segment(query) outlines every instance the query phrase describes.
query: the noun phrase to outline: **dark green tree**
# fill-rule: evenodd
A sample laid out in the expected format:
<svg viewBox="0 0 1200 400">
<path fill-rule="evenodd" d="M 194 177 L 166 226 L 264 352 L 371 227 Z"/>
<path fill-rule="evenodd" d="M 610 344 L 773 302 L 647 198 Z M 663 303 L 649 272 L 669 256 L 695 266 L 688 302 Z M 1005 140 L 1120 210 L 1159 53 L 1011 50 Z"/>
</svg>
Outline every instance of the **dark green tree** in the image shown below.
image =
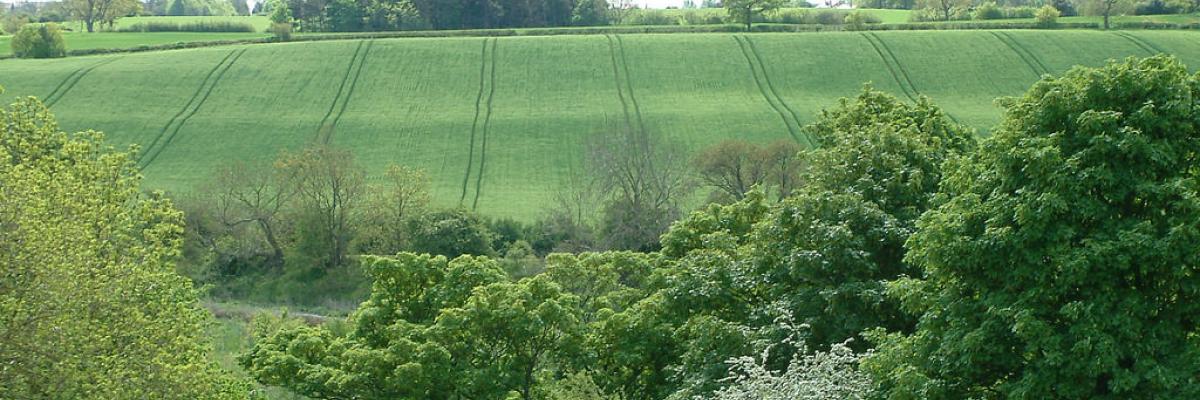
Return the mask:
<svg viewBox="0 0 1200 400">
<path fill-rule="evenodd" d="M 1003 121 L 976 154 L 950 167 L 937 207 L 921 217 L 916 234 L 909 241 L 908 261 L 924 269 L 925 280 L 903 279 L 890 288 L 907 309 L 920 315 L 919 327 L 912 335 L 877 334 L 880 352 L 867 362 L 888 398 L 961 399 L 1045 398 L 1068 399 L 1184 399 L 1200 397 L 1200 343 L 1196 335 L 1200 310 L 1200 196 L 1196 166 L 1200 140 L 1200 79 L 1171 57 L 1113 62 L 1101 68 L 1075 68 L 1060 78 L 1042 80 L 1020 98 L 1008 101 Z"/>
</svg>

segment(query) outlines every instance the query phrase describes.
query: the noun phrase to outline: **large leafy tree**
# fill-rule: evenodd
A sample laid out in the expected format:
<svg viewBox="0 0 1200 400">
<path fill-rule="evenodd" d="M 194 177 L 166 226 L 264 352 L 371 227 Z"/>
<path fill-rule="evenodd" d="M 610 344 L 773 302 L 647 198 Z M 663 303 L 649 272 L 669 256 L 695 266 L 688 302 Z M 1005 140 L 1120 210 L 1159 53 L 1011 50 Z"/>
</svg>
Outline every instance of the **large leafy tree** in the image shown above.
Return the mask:
<svg viewBox="0 0 1200 400">
<path fill-rule="evenodd" d="M 264 383 L 278 385 L 312 398 L 339 399 L 447 399 L 502 398 L 511 393 L 530 400 L 549 366 L 565 364 L 580 338 L 577 296 L 566 293 L 548 279 L 536 278 L 511 283 L 495 261 L 480 257 L 463 256 L 448 262 L 445 257 L 402 253 L 393 257 L 364 256 L 364 267 L 374 280 L 371 297 L 348 319 L 349 333 L 340 336 L 323 327 L 293 327 L 266 334 L 240 361 L 255 378 Z"/>
<path fill-rule="evenodd" d="M 782 0 L 724 0 L 722 3 L 729 15 L 733 20 L 746 26 L 746 30 L 749 31 L 755 18 L 759 17 L 766 13 L 779 9 L 786 3 Z"/>
<path fill-rule="evenodd" d="M 0 110 L 0 256 L 0 394 L 0 398 L 56 398 L 167 399 L 244 398 L 250 387 L 221 371 L 209 358 L 211 347 L 204 332 L 212 316 L 198 305 L 198 293 L 187 279 L 175 273 L 171 260 L 179 255 L 183 218 L 161 194 L 142 195 L 133 153 L 115 151 L 104 143 L 102 134 L 93 131 L 71 134 L 61 132 L 49 111 L 36 99 L 28 98 Z"/>
<path fill-rule="evenodd" d="M 945 180 L 940 205 L 922 217 L 909 246 L 908 260 L 925 269 L 926 281 L 901 280 L 892 287 L 908 309 L 920 313 L 919 329 L 911 335 L 880 335 L 881 352 L 867 364 L 881 380 L 889 398 L 945 399 L 1054 398 L 1070 399 L 1195 398 L 1200 395 L 1200 343 L 1196 335 L 1200 310 L 1200 196 L 1196 166 L 1200 140 L 1200 79 L 1171 57 L 1113 62 L 1101 68 L 1077 68 L 1057 79 L 1045 79 L 1007 106 L 1003 122 L 975 155 L 955 165 Z"/>
</svg>

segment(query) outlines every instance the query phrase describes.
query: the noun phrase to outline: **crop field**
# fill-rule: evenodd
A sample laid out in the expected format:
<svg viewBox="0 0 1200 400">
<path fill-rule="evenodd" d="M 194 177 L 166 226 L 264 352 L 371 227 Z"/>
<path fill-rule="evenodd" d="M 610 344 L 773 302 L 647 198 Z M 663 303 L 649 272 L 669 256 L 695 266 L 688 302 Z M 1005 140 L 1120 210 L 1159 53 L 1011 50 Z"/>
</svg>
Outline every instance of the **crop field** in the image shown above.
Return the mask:
<svg viewBox="0 0 1200 400">
<path fill-rule="evenodd" d="M 34 95 L 49 103 L 65 130 L 101 129 L 117 146 L 140 145 L 140 162 L 150 187 L 183 192 L 204 181 L 215 167 L 232 160 L 268 160 L 280 151 L 320 142 L 352 150 L 371 176 L 379 176 L 390 162 L 426 169 L 432 177 L 434 202 L 443 206 L 463 205 L 489 215 L 531 220 L 539 215 L 572 175 L 583 169 L 589 143 L 597 135 L 613 135 L 630 126 L 694 150 L 732 137 L 762 142 L 784 138 L 809 144 L 799 128 L 842 97 L 854 95 L 866 81 L 906 100 L 927 94 L 957 120 L 985 132 L 1001 118 L 993 99 L 1020 94 L 1043 74 L 1060 74 L 1074 65 L 1098 65 L 1112 58 L 1170 52 L 1193 68 L 1200 66 L 1200 31 L 921 31 L 864 33 L 591 35 L 540 37 L 383 39 L 249 45 L 57 59 L 0 61 L 0 81 L 6 97 Z"/>
</svg>

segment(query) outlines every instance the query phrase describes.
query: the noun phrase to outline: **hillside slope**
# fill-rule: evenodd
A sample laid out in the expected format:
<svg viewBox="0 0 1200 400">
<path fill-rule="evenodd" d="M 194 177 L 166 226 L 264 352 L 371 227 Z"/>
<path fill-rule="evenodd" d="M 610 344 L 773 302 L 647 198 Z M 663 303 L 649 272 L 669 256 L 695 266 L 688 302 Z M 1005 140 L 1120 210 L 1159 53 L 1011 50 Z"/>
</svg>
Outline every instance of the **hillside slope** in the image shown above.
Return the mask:
<svg viewBox="0 0 1200 400">
<path fill-rule="evenodd" d="M 1058 74 L 1077 64 L 1098 66 L 1106 59 L 1169 52 L 1194 68 L 1200 67 L 1200 33 L 1171 31 L 1102 32 L 1084 31 L 924 31 L 906 32 L 730 35 L 720 34 L 391 39 L 250 45 L 49 60 L 0 60 L 0 81 L 9 96 L 36 95 L 49 103 L 66 130 L 95 129 L 105 131 L 113 144 L 140 144 L 149 185 L 170 190 L 187 190 L 202 181 L 223 161 L 272 158 L 281 150 L 320 141 L 351 149 L 375 177 L 391 162 L 425 168 L 433 178 L 435 202 L 447 206 L 462 204 L 489 215 L 530 219 L 537 216 L 570 174 L 581 168 L 590 136 L 614 134 L 627 126 L 643 127 L 648 134 L 682 142 L 693 149 L 733 137 L 763 142 L 783 138 L 805 141 L 798 128 L 841 97 L 853 95 L 865 81 L 906 99 L 928 94 L 958 120 L 985 131 L 1001 117 L 994 98 L 1020 94 L 1044 73 Z"/>
</svg>

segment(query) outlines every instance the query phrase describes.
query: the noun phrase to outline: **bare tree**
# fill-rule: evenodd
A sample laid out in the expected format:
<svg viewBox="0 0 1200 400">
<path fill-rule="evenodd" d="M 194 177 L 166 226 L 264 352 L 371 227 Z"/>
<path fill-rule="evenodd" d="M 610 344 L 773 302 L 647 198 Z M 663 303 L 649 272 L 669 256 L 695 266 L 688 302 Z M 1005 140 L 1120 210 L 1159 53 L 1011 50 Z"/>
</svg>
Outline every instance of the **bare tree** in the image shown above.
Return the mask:
<svg viewBox="0 0 1200 400">
<path fill-rule="evenodd" d="M 679 215 L 679 202 L 691 193 L 692 188 L 686 154 L 680 145 L 652 137 L 644 132 L 636 131 L 623 134 L 599 135 L 590 150 L 589 167 L 595 175 L 594 183 L 599 192 L 606 194 L 601 231 L 609 248 L 633 250 L 651 250 L 657 247 L 658 238 Z"/>
<path fill-rule="evenodd" d="M 136 12 L 141 9 L 141 2 L 134 0 L 66 0 L 64 4 L 74 18 L 85 23 L 88 32 L 94 32 L 94 27 L 97 22 L 107 23 L 110 28 L 115 20 L 120 17 Z"/>
<path fill-rule="evenodd" d="M 801 146 L 794 141 L 784 139 L 762 146 L 735 139 L 721 142 L 698 153 L 693 159 L 692 163 L 701 182 L 716 189 L 712 197 L 714 201 L 740 201 L 754 186 L 762 186 L 765 192 L 775 189 L 780 200 L 789 196 L 798 184 Z"/>
<path fill-rule="evenodd" d="M 767 182 L 776 188 L 779 201 L 787 198 L 801 185 L 800 174 L 802 159 L 799 154 L 804 148 L 793 140 L 783 139 L 771 143 L 761 150 L 760 157 L 764 164 Z"/>
<path fill-rule="evenodd" d="M 283 153 L 276 165 L 284 173 L 296 192 L 301 219 L 312 222 L 320 237 L 316 240 L 324 242 L 326 262 L 331 266 L 343 265 L 352 233 L 354 212 L 365 196 L 364 171 L 354 164 L 353 156 L 350 152 L 325 146 L 315 146 L 293 153 Z"/>
<path fill-rule="evenodd" d="M 268 265 L 281 267 L 284 257 L 283 247 L 279 239 L 280 216 L 296 191 L 282 177 L 280 173 L 267 164 L 253 164 L 241 162 L 236 162 L 217 171 L 211 184 L 216 217 L 227 228 L 232 229 L 244 224 L 253 224 L 262 234 L 271 251 Z"/>
<path fill-rule="evenodd" d="M 755 145 L 744 140 L 730 139 L 719 143 L 697 153 L 693 158 L 692 163 L 702 183 L 715 188 L 721 197 L 726 197 L 735 201 L 743 198 L 754 186 L 763 184 L 768 176 L 766 166 L 762 161 L 762 150 Z"/>
<path fill-rule="evenodd" d="M 363 231 L 359 238 L 358 250 L 366 253 L 389 255 L 407 249 L 410 237 L 407 227 L 409 221 L 419 217 L 425 213 L 430 200 L 429 190 L 430 180 L 424 170 L 393 164 L 387 168 L 382 185 L 372 185 L 364 214 L 371 223 L 362 225 Z"/>
</svg>

